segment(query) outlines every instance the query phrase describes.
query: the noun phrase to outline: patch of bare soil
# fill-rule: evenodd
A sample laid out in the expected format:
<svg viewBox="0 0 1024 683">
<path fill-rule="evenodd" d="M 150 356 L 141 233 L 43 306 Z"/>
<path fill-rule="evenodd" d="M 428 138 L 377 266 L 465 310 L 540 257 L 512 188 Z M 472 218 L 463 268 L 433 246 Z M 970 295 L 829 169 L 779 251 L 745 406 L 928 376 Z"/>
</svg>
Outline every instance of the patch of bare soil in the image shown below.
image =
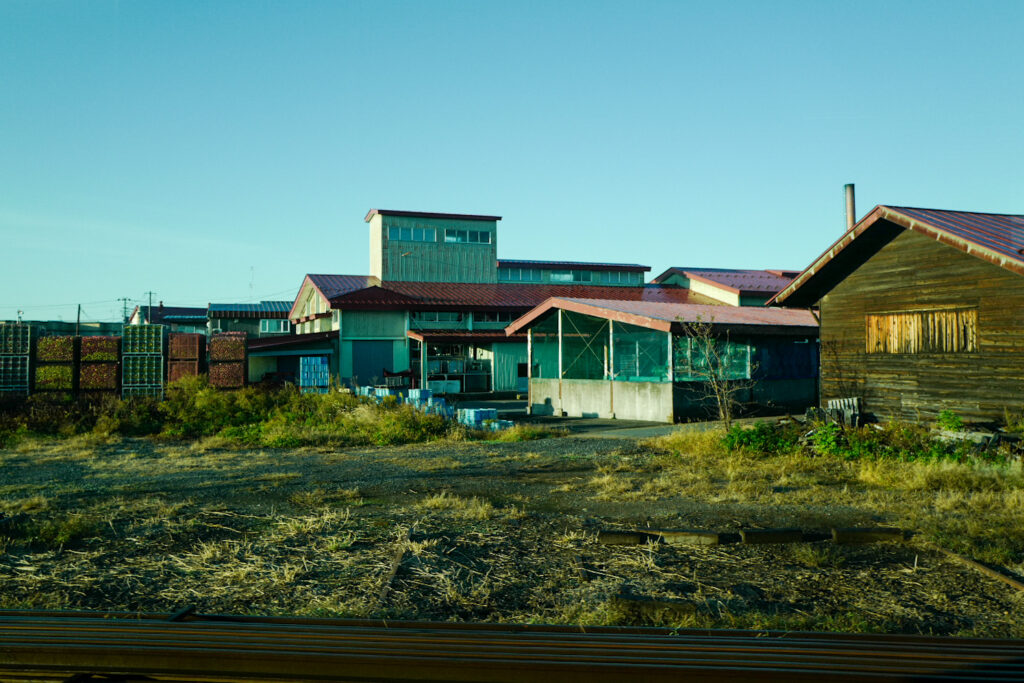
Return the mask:
<svg viewBox="0 0 1024 683">
<path fill-rule="evenodd" d="M 753 527 L 799 526 L 806 529 L 908 522 L 899 505 L 869 487 L 858 497 L 834 473 L 757 487 L 719 473 L 675 468 L 633 441 L 572 437 L 520 443 L 448 443 L 342 452 L 314 450 L 239 452 L 145 441 L 32 442 L 16 451 L 0 451 L 0 512 L 0 608 L 170 612 L 191 604 L 200 612 L 505 622 L 669 625 L 685 627 L 860 631 L 1024 637 L 1021 593 L 953 562 L 917 543 L 839 546 L 826 542 L 765 546 L 604 545 L 597 540 L 599 529 L 706 528 L 725 531 Z"/>
</svg>

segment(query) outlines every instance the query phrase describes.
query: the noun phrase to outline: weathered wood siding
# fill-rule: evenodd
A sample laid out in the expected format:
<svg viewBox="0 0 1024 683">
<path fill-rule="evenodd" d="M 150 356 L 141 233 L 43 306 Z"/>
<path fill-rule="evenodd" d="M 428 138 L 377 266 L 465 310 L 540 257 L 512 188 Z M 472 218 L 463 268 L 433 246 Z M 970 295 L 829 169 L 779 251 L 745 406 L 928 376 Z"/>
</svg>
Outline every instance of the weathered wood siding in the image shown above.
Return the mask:
<svg viewBox="0 0 1024 683">
<path fill-rule="evenodd" d="M 929 420 L 945 408 L 971 419 L 1000 420 L 1006 411 L 1024 411 L 1024 278 L 916 233 L 905 231 L 826 295 L 821 301 L 822 399 L 862 396 L 865 411 L 884 419 Z M 879 339 L 880 320 L 900 328 L 886 341 Z M 954 320 L 957 324 L 945 326 L 942 320 Z M 876 326 L 869 339 L 868 325 Z M 954 335 L 945 343 L 941 335 Z M 936 352 L 936 348 L 961 350 Z"/>
</svg>

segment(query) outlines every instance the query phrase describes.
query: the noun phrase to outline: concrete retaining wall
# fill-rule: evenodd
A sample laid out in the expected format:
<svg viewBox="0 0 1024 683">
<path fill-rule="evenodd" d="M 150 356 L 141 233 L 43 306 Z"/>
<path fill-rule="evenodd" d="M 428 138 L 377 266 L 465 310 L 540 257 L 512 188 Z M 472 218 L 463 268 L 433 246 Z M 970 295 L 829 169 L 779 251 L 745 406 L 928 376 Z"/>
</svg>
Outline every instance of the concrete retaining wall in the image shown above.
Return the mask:
<svg viewBox="0 0 1024 683">
<path fill-rule="evenodd" d="M 563 415 L 578 417 L 594 417 L 666 422 L 673 422 L 673 398 L 672 385 L 668 383 L 646 382 L 624 382 L 603 380 L 545 379 L 530 379 L 530 402 L 531 412 L 536 415 Z"/>
</svg>

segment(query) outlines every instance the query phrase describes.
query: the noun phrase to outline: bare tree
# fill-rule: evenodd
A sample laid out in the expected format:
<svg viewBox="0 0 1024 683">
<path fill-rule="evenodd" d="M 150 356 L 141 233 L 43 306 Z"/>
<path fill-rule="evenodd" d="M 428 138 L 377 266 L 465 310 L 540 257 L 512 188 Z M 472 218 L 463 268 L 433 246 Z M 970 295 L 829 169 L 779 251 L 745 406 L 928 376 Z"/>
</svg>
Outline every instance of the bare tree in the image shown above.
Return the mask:
<svg viewBox="0 0 1024 683">
<path fill-rule="evenodd" d="M 737 377 L 736 361 L 730 354 L 730 340 L 728 332 L 721 334 L 716 333 L 712 318 L 706 321 L 699 317 L 693 322 L 678 320 L 688 347 L 686 373 L 700 384 L 698 391 L 702 397 L 711 400 L 726 430 L 731 428 L 734 417 L 741 406 L 740 395 L 749 394 L 756 382 L 752 378 L 755 366 L 750 357 L 751 348 L 747 345 L 746 367 L 742 370 L 742 377 Z"/>
</svg>

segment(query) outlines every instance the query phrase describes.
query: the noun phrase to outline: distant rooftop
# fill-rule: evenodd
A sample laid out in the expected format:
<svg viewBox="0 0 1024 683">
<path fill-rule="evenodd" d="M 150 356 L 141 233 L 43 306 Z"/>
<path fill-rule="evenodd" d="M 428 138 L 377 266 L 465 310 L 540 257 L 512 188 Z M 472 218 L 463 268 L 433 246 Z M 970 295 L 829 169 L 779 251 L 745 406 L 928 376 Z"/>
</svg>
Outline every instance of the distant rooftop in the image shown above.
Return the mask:
<svg viewBox="0 0 1024 683">
<path fill-rule="evenodd" d="M 597 262 L 560 261 L 531 260 L 498 259 L 498 268 L 508 267 L 531 268 L 546 270 L 551 269 L 583 269 L 595 271 L 615 271 L 648 272 L 652 269 L 648 266 L 636 264 L 607 263 Z"/>
<path fill-rule="evenodd" d="M 208 307 L 210 317 L 260 318 L 287 318 L 293 303 L 292 301 L 262 301 L 258 303 L 210 303 Z"/>
<path fill-rule="evenodd" d="M 502 216 L 447 213 L 410 211 L 381 209 L 371 209 L 365 216 L 364 221 L 369 222 L 374 215 L 427 218 L 460 220 L 483 221 L 500 221 Z"/>
<path fill-rule="evenodd" d="M 699 280 L 738 294 L 759 295 L 772 295 L 785 288 L 800 271 L 708 268 L 670 267 L 652 281 L 659 284 L 674 274 L 693 280 Z"/>
</svg>

